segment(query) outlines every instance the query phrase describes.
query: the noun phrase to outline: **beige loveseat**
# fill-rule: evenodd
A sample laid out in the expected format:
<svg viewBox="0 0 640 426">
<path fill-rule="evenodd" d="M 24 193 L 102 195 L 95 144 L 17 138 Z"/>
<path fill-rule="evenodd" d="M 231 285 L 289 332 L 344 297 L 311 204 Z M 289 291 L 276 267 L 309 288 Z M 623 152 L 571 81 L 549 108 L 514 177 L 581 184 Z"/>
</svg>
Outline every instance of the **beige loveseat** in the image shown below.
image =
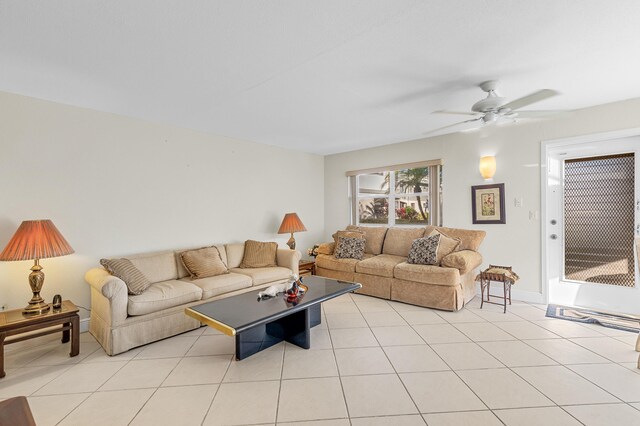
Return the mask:
<svg viewBox="0 0 640 426">
<path fill-rule="evenodd" d="M 85 278 L 91 287 L 91 304 L 90 331 L 109 355 L 114 355 L 139 346 L 200 327 L 201 323 L 185 314 L 184 309 L 190 306 L 287 281 L 292 273 L 298 274 L 298 266 L 301 255 L 299 251 L 277 248 L 277 267 L 239 269 L 244 253 L 244 243 L 236 244 L 216 245 L 223 261 L 231 272 L 222 275 L 192 280 L 183 265 L 179 254 L 182 250 L 143 254 L 127 257 L 153 284 L 140 295 L 130 295 L 124 282 L 101 268 L 93 268 L 86 273 Z"/>
<path fill-rule="evenodd" d="M 451 311 L 459 310 L 476 295 L 475 277 L 477 269 L 483 261 L 478 249 L 486 234 L 484 231 L 437 227 L 416 228 L 348 226 L 347 230 L 363 232 L 366 242 L 363 260 L 336 258 L 333 253 L 335 243 L 326 243 L 321 245 L 316 260 L 316 270 L 318 275 L 341 280 L 359 282 L 363 287 L 357 292 L 381 298 L 394 300 L 421 306 Z M 430 234 L 434 230 L 460 241 L 455 251 L 442 258 L 440 265 L 423 265 L 407 263 L 407 256 L 414 240 Z"/>
</svg>

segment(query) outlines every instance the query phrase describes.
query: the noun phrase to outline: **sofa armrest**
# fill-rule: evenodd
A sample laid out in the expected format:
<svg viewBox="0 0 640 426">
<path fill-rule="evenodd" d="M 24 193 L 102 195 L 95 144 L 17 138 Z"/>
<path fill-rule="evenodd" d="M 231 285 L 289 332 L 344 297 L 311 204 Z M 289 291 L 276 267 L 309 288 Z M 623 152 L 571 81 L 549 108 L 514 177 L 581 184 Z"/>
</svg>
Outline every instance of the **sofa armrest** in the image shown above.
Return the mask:
<svg viewBox="0 0 640 426">
<path fill-rule="evenodd" d="M 299 262 L 301 258 L 301 252 L 296 250 L 278 248 L 277 253 L 277 262 L 278 266 L 285 267 L 291 269 L 293 273 L 297 275 L 299 272 Z"/>
<path fill-rule="evenodd" d="M 321 243 L 318 248 L 317 250 L 318 254 L 321 254 L 332 255 L 335 249 L 335 242 L 328 242 L 326 243 Z"/>
<path fill-rule="evenodd" d="M 128 291 L 126 284 L 120 279 L 110 274 L 105 270 L 101 268 L 94 268 L 85 273 L 85 279 L 92 289 L 91 305 L 92 303 L 92 312 L 98 315 L 109 324 L 115 326 L 127 319 Z"/>
<path fill-rule="evenodd" d="M 442 266 L 454 268 L 458 269 L 462 275 L 476 268 L 481 265 L 483 259 L 480 253 L 470 250 L 462 250 L 460 251 L 451 253 L 443 258 L 441 262 Z"/>
</svg>

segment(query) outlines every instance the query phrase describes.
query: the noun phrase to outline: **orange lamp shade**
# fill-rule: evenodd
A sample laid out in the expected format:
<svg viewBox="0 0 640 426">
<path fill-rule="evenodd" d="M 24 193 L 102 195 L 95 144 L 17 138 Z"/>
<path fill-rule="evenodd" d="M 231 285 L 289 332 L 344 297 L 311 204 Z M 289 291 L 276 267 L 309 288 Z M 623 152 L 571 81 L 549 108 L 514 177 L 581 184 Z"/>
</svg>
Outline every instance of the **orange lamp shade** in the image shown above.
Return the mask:
<svg viewBox="0 0 640 426">
<path fill-rule="evenodd" d="M 278 234 L 283 234 L 290 233 L 307 231 L 305 227 L 301 221 L 296 213 L 286 213 L 278 231 Z"/>
<path fill-rule="evenodd" d="M 73 249 L 58 230 L 51 220 L 31 220 L 23 222 L 17 230 L 14 235 L 0 255 L 0 261 L 15 261 L 41 259 L 62 256 L 74 253 Z"/>
</svg>

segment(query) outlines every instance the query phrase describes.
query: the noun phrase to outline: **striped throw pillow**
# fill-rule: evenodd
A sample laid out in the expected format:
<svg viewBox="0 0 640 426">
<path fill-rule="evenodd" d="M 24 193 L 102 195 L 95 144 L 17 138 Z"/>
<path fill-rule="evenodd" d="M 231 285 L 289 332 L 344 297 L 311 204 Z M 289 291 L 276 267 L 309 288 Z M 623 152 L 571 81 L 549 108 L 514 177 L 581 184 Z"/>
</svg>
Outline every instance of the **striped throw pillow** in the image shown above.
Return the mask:
<svg viewBox="0 0 640 426">
<path fill-rule="evenodd" d="M 124 281 L 128 289 L 128 293 L 134 295 L 138 295 L 144 292 L 152 283 L 132 264 L 130 260 L 123 258 L 119 259 L 101 259 L 100 264 L 112 275 Z"/>
<path fill-rule="evenodd" d="M 244 252 L 243 259 L 240 265 L 240 268 L 249 268 L 272 267 L 277 266 L 277 262 L 276 258 L 277 254 L 277 242 L 262 242 L 251 240 L 247 240 L 244 245 Z"/>
<path fill-rule="evenodd" d="M 192 279 L 204 278 L 229 273 L 228 269 L 222 260 L 219 252 L 217 248 L 213 246 L 192 250 L 191 250 L 180 253 L 180 257 L 184 266 L 190 274 Z"/>
</svg>

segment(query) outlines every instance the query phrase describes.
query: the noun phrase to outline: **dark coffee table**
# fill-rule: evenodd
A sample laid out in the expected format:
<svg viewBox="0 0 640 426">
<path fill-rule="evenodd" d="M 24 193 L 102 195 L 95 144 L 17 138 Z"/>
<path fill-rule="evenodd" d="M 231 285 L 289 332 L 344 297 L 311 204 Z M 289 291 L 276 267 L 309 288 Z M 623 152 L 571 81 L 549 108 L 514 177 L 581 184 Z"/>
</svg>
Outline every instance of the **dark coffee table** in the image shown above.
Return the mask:
<svg viewBox="0 0 640 426">
<path fill-rule="evenodd" d="M 241 360 L 284 340 L 306 349 L 310 349 L 310 328 L 321 324 L 321 314 L 320 303 L 361 288 L 361 284 L 341 281 L 315 276 L 303 277 L 303 284 L 308 286 L 308 290 L 295 304 L 287 302 L 284 296 L 280 295 L 270 299 L 258 301 L 258 294 L 261 289 L 190 307 L 185 310 L 186 314 L 230 336 L 235 336 L 236 346 L 236 359 Z"/>
</svg>

